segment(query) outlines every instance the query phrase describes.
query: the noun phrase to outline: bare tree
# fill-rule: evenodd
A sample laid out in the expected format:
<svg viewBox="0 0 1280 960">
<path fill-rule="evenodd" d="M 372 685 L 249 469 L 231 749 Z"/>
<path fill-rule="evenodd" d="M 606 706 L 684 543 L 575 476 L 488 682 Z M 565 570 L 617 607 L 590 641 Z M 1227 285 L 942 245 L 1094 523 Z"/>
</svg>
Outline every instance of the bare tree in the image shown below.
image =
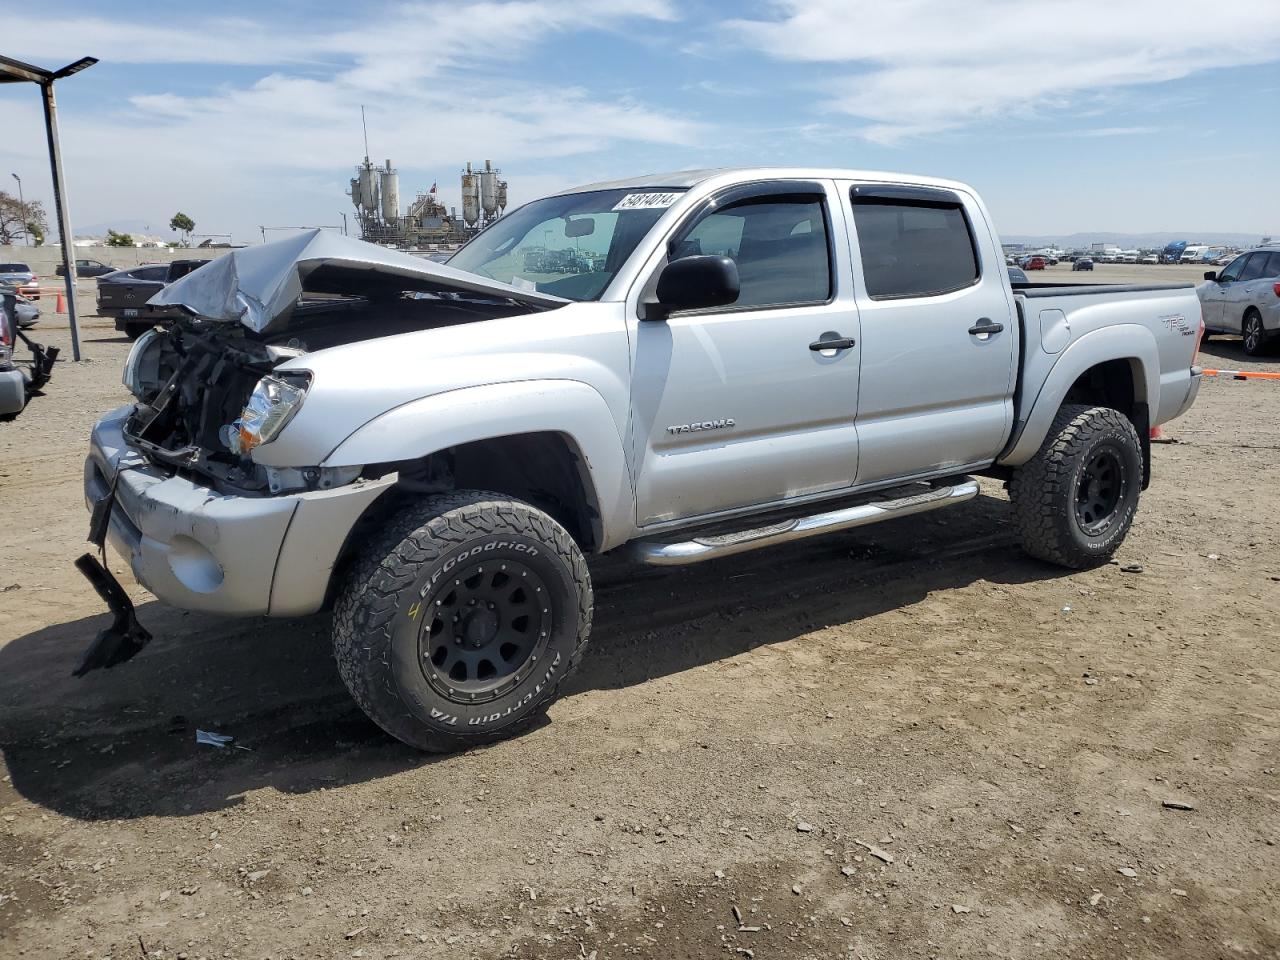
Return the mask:
<svg viewBox="0 0 1280 960">
<path fill-rule="evenodd" d="M 0 245 L 14 244 L 20 238 L 27 236 L 43 238 L 48 229 L 46 215 L 42 205 L 39 201 L 30 201 L 23 204 L 19 199 L 4 191 L 0 191 Z"/>
</svg>

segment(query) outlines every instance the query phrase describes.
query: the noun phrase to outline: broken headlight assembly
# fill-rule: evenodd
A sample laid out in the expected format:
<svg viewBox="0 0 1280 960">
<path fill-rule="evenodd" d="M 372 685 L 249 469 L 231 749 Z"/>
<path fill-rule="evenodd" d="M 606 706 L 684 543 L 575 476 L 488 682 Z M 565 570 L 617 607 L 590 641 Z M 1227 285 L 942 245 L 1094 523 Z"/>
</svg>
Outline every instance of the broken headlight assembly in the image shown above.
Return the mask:
<svg viewBox="0 0 1280 960">
<path fill-rule="evenodd" d="M 274 439 L 300 409 L 310 385 L 310 373 L 283 372 L 263 377 L 254 388 L 238 420 L 221 428 L 221 439 L 230 451 L 239 455 L 247 455 L 255 448 Z"/>
</svg>

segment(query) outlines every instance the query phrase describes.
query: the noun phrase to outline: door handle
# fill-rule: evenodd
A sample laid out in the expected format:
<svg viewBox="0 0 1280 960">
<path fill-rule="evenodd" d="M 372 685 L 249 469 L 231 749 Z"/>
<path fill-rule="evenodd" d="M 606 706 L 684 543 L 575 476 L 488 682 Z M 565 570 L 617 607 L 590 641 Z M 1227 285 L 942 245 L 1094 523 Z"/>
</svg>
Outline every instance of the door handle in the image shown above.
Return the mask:
<svg viewBox="0 0 1280 960">
<path fill-rule="evenodd" d="M 809 349 L 816 352 L 842 350 L 849 349 L 855 346 L 857 342 L 853 339 L 835 336 L 828 334 L 824 334 L 824 339 L 820 339 L 809 344 Z"/>
<path fill-rule="evenodd" d="M 972 335 L 992 334 L 1003 331 L 1004 327 L 1003 323 L 995 322 L 986 317 L 978 319 L 980 320 L 968 329 L 968 333 Z"/>
</svg>

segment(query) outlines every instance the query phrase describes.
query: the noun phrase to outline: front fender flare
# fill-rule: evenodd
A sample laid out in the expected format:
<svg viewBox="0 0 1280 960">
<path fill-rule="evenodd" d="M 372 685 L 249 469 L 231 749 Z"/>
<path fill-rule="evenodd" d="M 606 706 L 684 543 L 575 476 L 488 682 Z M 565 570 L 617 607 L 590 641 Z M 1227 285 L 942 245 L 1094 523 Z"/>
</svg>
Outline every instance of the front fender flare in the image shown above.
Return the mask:
<svg viewBox="0 0 1280 960">
<path fill-rule="evenodd" d="M 1061 407 L 1071 387 L 1082 374 L 1098 364 L 1115 360 L 1127 360 L 1134 365 L 1135 401 L 1146 403 L 1151 410 L 1159 409 L 1160 363 L 1158 346 L 1152 333 L 1147 327 L 1137 324 L 1118 324 L 1093 331 L 1082 336 L 1064 350 L 1045 378 L 1005 453 L 997 460 L 1001 465 L 1016 467 L 1030 460 L 1040 448 L 1056 414 Z"/>
<path fill-rule="evenodd" d="M 605 400 L 594 388 L 580 381 L 542 379 L 468 387 L 411 401 L 378 416 L 352 433 L 324 458 L 323 466 L 367 465 L 417 459 L 453 446 L 506 436 L 547 432 L 563 435 L 581 457 L 587 494 L 600 515 L 600 550 L 624 543 L 634 526 L 634 497 L 620 434 Z"/>
</svg>

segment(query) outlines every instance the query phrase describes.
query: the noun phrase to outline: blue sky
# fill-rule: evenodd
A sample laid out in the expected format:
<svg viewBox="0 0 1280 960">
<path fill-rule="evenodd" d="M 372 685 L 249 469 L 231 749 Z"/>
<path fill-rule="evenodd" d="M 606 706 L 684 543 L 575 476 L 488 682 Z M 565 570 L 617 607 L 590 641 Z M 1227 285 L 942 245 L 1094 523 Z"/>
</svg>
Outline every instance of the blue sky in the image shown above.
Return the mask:
<svg viewBox="0 0 1280 960">
<path fill-rule="evenodd" d="M 102 63 L 58 85 L 67 178 L 75 224 L 147 221 L 161 235 L 172 212 L 182 208 L 203 231 L 253 240 L 259 226 L 338 223 L 352 166 L 363 156 L 358 108 L 367 106 L 371 158 L 392 160 L 401 172 L 402 202 L 438 180 L 446 203 L 458 205 L 458 173 L 464 162 L 491 159 L 504 170 L 514 204 L 575 183 L 661 170 L 739 164 L 802 164 L 926 173 L 969 181 L 983 193 L 1002 233 L 1066 234 L 1079 231 L 1280 233 L 1280 109 L 1280 3 L 1078 0 L 1068 5 L 1007 0 L 810 0 L 804 3 L 637 0 L 536 0 L 436 3 L 229 2 L 156 6 L 119 0 L 109 6 L 72 2 L 6 13 L 6 55 L 53 67 L 89 54 Z M 27 196 L 51 204 L 36 90 L 19 85 L 0 88 L 6 135 L 0 145 L 0 169 L 22 175 Z"/>
</svg>

